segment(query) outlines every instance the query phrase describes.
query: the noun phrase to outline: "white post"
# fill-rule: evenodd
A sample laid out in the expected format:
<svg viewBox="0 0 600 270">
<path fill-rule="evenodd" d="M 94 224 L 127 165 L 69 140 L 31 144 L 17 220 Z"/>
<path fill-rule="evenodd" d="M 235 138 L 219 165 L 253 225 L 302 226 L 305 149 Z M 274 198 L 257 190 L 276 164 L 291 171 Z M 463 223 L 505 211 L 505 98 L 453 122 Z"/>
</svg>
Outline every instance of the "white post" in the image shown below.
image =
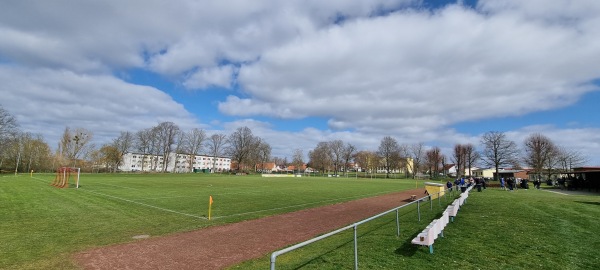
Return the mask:
<svg viewBox="0 0 600 270">
<path fill-rule="evenodd" d="M 16 164 L 15 171 L 15 177 L 18 173 L 18 168 L 20 161 L 20 156 L 21 152 L 20 149 L 20 145 L 19 147 L 19 151 Z"/>
<path fill-rule="evenodd" d="M 80 168 L 76 168 L 78 169 L 77 172 L 76 187 L 77 189 L 79 186 L 79 182 L 80 172 Z"/>
</svg>

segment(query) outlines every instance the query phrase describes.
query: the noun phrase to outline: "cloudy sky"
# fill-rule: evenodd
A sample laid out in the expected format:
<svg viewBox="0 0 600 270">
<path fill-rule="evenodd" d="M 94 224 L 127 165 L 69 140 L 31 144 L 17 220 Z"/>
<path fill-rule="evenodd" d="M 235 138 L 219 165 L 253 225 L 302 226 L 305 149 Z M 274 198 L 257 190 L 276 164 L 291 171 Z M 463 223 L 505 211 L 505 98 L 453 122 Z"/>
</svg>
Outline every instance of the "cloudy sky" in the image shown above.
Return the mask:
<svg viewBox="0 0 600 270">
<path fill-rule="evenodd" d="M 376 150 L 383 136 L 394 136 L 402 145 L 423 142 L 428 146 L 438 146 L 447 151 L 456 143 L 479 143 L 480 135 L 488 131 L 502 131 L 520 145 L 526 136 L 535 132 L 543 133 L 562 146 L 583 152 L 590 160 L 589 165 L 600 165 L 600 0 L 526 0 L 432 1 L 396 0 L 320 0 L 118 1 L 31 1 L 5 1 L 0 9 L 0 105 L 16 117 L 23 130 L 43 135 L 52 147 L 66 126 L 84 128 L 93 131 L 97 145 L 109 141 L 121 131 L 135 131 L 154 126 L 163 121 L 173 121 L 185 130 L 196 127 L 227 134 L 241 126 L 249 126 L 255 134 L 269 141 L 276 156 L 290 157 L 294 149 L 304 149 L 305 154 L 320 141 L 339 139 L 356 145 L 363 150 Z"/>
</svg>

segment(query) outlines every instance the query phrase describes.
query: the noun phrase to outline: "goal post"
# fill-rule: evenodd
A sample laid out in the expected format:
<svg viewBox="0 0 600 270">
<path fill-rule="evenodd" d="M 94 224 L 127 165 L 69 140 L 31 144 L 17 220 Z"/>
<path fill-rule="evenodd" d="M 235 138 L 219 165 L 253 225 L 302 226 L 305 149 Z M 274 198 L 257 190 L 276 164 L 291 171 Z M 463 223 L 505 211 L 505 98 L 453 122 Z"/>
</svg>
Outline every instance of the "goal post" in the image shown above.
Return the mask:
<svg viewBox="0 0 600 270">
<path fill-rule="evenodd" d="M 56 176 L 54 180 L 51 185 L 56 187 L 59 188 L 68 188 L 70 183 L 70 182 L 74 182 L 76 188 L 79 188 L 80 172 L 80 168 L 74 167 L 61 167 L 57 169 L 57 171 Z"/>
</svg>

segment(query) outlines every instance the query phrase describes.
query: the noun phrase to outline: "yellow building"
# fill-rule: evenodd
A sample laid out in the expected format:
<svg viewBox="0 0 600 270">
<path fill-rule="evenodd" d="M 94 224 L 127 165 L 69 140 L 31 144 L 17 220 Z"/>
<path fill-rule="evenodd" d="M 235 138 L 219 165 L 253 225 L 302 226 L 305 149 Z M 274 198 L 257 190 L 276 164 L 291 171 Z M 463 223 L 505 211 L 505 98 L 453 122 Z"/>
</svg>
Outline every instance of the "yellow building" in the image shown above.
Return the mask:
<svg viewBox="0 0 600 270">
<path fill-rule="evenodd" d="M 481 168 L 479 169 L 472 170 L 473 177 L 484 178 L 494 178 L 495 168 Z"/>
</svg>

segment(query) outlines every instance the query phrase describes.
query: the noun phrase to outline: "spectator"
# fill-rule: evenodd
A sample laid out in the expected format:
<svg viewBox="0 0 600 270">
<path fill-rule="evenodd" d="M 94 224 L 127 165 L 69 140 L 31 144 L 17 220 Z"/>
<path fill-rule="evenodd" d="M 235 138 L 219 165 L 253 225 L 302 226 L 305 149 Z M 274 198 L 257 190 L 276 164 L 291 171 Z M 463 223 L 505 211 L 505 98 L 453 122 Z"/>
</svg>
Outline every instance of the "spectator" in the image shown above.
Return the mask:
<svg viewBox="0 0 600 270">
<path fill-rule="evenodd" d="M 448 190 L 451 191 L 452 191 L 452 186 L 453 186 L 450 180 L 448 180 L 446 184 Z"/>
<path fill-rule="evenodd" d="M 505 190 L 505 181 L 503 177 L 501 178 L 500 179 L 500 186 L 502 190 Z"/>
</svg>

